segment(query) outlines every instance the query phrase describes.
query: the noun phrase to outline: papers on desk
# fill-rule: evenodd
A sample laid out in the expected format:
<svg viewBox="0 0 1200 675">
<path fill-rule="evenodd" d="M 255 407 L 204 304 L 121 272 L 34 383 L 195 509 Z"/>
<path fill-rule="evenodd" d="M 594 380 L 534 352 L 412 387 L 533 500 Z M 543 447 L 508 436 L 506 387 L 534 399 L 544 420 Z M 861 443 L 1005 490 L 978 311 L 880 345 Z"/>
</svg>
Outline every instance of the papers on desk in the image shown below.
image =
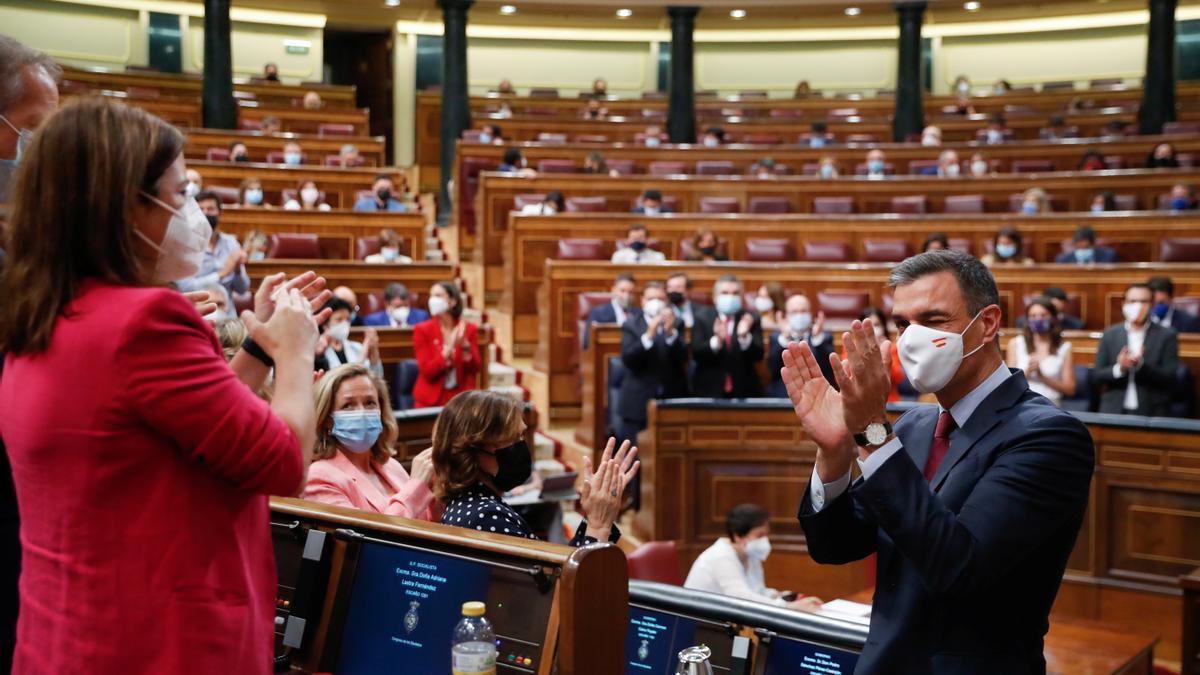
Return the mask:
<svg viewBox="0 0 1200 675">
<path fill-rule="evenodd" d="M 871 605 L 840 599 L 836 599 L 825 603 L 821 607 L 816 613 L 822 615 L 863 625 L 870 625 Z"/>
</svg>

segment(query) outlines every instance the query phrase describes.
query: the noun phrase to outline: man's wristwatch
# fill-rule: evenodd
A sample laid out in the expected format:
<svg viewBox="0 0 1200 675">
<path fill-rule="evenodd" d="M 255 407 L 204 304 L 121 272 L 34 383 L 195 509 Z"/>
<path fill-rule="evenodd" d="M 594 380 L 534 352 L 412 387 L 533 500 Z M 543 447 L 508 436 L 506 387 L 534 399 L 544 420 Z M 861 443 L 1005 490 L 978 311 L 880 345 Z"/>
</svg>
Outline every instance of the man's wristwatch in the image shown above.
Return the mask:
<svg viewBox="0 0 1200 675">
<path fill-rule="evenodd" d="M 868 425 L 863 432 L 854 434 L 853 438 L 856 444 L 860 447 L 877 447 L 884 444 L 892 432 L 892 425 L 887 420 L 880 422 L 873 422 Z"/>
</svg>

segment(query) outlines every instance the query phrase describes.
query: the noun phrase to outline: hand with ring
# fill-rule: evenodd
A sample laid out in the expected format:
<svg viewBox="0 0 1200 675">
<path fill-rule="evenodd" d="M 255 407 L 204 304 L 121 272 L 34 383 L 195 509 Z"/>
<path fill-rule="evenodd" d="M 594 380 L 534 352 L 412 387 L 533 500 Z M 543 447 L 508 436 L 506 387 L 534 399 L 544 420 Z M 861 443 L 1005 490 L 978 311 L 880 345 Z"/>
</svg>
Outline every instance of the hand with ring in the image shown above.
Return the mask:
<svg viewBox="0 0 1200 675">
<path fill-rule="evenodd" d="M 594 472 L 590 457 L 584 457 L 585 479 L 580 498 L 582 509 L 587 517 L 589 534 L 601 541 L 605 541 L 620 512 L 621 498 L 626 488 L 640 468 L 640 462 L 636 460 L 637 450 L 626 440 L 615 453 L 616 443 L 615 438 L 610 438 Z"/>
</svg>

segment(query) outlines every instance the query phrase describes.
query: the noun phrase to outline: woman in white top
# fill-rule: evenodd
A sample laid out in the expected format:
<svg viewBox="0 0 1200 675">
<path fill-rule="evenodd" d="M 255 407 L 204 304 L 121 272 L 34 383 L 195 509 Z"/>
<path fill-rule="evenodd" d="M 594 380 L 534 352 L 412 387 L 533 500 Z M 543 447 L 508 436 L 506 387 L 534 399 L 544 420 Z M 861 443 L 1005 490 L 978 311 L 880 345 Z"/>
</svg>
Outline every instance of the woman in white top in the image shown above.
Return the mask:
<svg viewBox="0 0 1200 675">
<path fill-rule="evenodd" d="M 763 507 L 753 504 L 743 504 L 733 508 L 727 516 L 726 528 L 728 536 L 719 539 L 695 560 L 684 584 L 686 588 L 704 591 L 806 611 L 814 611 L 822 605 L 819 599 L 776 590 L 765 586 L 762 563 L 766 560 L 771 550 L 769 539 L 769 514 Z"/>
<path fill-rule="evenodd" d="M 337 297 L 332 297 L 323 307 L 332 311 L 330 317 L 322 329 L 322 335 L 317 345 L 316 364 L 317 369 L 331 370 L 343 364 L 361 364 L 378 377 L 383 379 L 384 375 L 378 343 L 378 333 L 373 329 L 367 330 L 362 343 L 348 340 L 352 308 L 348 302 Z"/>
<path fill-rule="evenodd" d="M 1044 396 L 1059 406 L 1064 396 L 1073 396 L 1076 388 L 1071 343 L 1063 340 L 1057 309 L 1049 299 L 1039 298 L 1029 304 L 1026 310 L 1026 319 L 1024 331 L 1010 340 L 1007 350 L 1007 364 L 1024 371 L 1031 390 Z"/>
</svg>

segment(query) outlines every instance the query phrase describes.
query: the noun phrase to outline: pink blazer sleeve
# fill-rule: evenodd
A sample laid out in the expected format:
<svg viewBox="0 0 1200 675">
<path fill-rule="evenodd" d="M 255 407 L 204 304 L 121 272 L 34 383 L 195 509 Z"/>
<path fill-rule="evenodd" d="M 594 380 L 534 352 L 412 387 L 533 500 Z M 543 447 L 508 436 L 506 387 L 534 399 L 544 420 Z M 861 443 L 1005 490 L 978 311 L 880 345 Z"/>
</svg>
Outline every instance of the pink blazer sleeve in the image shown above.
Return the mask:
<svg viewBox="0 0 1200 675">
<path fill-rule="evenodd" d="M 351 508 L 361 508 L 350 497 L 353 484 L 335 469 L 328 467 L 326 462 L 320 461 L 314 461 L 310 466 L 304 489 L 301 498 L 326 504 Z"/>
<path fill-rule="evenodd" d="M 270 409 L 268 405 L 240 382 L 224 361 L 213 331 L 181 294 L 166 289 L 149 295 L 134 313 L 137 318 L 124 326 L 118 356 L 124 379 L 116 394 L 152 429 L 171 439 L 185 457 L 244 490 L 257 493 L 295 495 L 303 480 L 303 460 L 297 436 Z"/>
<path fill-rule="evenodd" d="M 385 466 L 389 479 L 395 484 L 401 484 L 401 488 L 394 494 L 390 498 L 384 513 L 415 519 L 430 521 L 434 519 L 434 506 L 436 501 L 428 485 L 410 477 L 398 461 L 392 459 Z"/>
</svg>

